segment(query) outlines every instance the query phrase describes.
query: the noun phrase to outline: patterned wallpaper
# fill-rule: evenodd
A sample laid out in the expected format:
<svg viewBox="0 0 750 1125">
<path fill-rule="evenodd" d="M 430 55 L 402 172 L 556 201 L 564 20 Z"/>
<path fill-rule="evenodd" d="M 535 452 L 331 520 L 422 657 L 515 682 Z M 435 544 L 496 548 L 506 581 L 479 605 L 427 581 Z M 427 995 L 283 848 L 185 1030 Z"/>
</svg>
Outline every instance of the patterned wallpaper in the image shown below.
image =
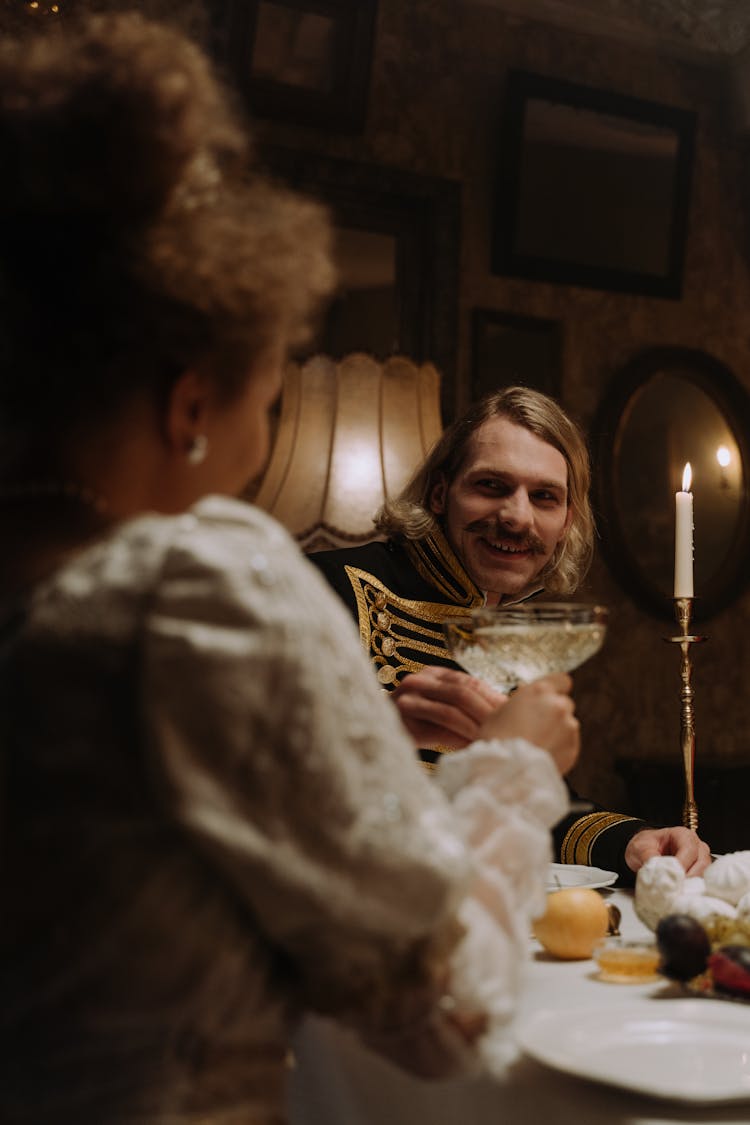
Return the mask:
<svg viewBox="0 0 750 1125">
<path fill-rule="evenodd" d="M 463 0 L 464 3 L 488 6 L 561 26 L 574 27 L 584 30 L 597 27 L 600 31 L 631 40 L 652 41 L 659 39 L 677 49 L 681 47 L 732 56 L 750 44 L 750 12 L 745 0 Z"/>
<path fill-rule="evenodd" d="M 722 69 L 667 59 L 653 52 L 531 22 L 484 4 L 457 4 L 455 0 L 380 0 L 367 127 L 361 136 L 348 136 L 281 122 L 260 124 L 262 137 L 276 144 L 448 178 L 461 184 L 462 200 L 458 322 L 459 354 L 455 399 L 457 409 L 468 401 L 471 311 L 479 306 L 561 321 L 564 335 L 562 401 L 588 427 L 608 383 L 635 353 L 654 344 L 699 348 L 722 360 L 750 390 L 750 274 L 746 223 L 748 187 L 743 143 L 733 130 Z M 493 276 L 489 256 L 494 181 L 498 164 L 498 132 L 505 79 L 509 68 L 521 68 L 698 111 L 698 131 L 683 298 L 666 300 Z M 582 789 L 607 804 L 621 803 L 625 792 L 613 766 L 618 757 L 679 756 L 678 666 L 676 653 L 662 641 L 671 624 L 649 616 L 624 593 L 599 558 L 584 591 L 611 605 L 611 632 L 602 655 L 576 674 L 578 704 L 584 731 L 584 755 L 576 776 Z M 750 758 L 750 695 L 745 686 L 750 595 L 707 623 L 708 641 L 696 654 L 695 680 L 698 754 Z M 713 27 L 710 2 L 669 4 L 669 18 Z M 750 16 L 744 2 L 736 7 L 744 29 Z M 641 8 L 667 10 L 655 0 L 642 0 Z"/>
<path fill-rule="evenodd" d="M 597 0 L 599 9 L 611 10 L 619 15 L 635 12 L 647 23 L 662 31 L 677 36 L 682 36 L 700 48 L 733 54 L 743 48 L 750 40 L 750 10 L 745 0 L 642 0 Z"/>
<path fill-rule="evenodd" d="M 455 411 L 469 402 L 472 310 L 482 308 L 559 321 L 563 340 L 561 399 L 569 411 L 589 429 L 609 383 L 635 354 L 656 344 L 698 348 L 717 358 L 750 390 L 750 245 L 747 226 L 750 173 L 747 141 L 738 135 L 729 100 L 726 66 L 699 65 L 632 43 L 532 21 L 498 7 L 505 0 L 379 0 L 367 122 L 361 135 L 257 118 L 259 141 L 300 152 L 452 181 L 461 194 L 461 234 L 456 292 L 457 370 L 446 394 Z M 506 76 L 513 67 L 693 110 L 699 115 L 683 299 L 667 300 L 493 275 L 489 261 L 495 182 L 500 159 L 498 137 Z M 617 758 L 679 758 L 678 654 L 661 639 L 672 630 L 669 622 L 652 618 L 623 591 L 599 557 L 583 592 L 610 605 L 612 629 L 601 655 L 576 673 L 576 695 L 583 726 L 584 752 L 575 776 L 580 790 L 615 808 L 624 802 L 624 787 L 614 768 Z M 750 593 L 704 625 L 710 640 L 696 652 L 694 674 L 698 756 L 750 762 L 750 691 L 746 690 Z M 702 0 L 573 0 L 577 7 L 646 18 L 711 49 L 726 51 L 747 37 L 750 13 L 747 0 L 719 4 Z M 198 0 L 184 7 L 175 0 L 143 0 L 142 7 L 160 14 L 189 11 L 195 30 L 204 31 Z M 95 8 L 117 7 L 117 0 L 81 0 Z M 1 0 L 0 18 L 10 10 L 9 0 Z"/>
</svg>

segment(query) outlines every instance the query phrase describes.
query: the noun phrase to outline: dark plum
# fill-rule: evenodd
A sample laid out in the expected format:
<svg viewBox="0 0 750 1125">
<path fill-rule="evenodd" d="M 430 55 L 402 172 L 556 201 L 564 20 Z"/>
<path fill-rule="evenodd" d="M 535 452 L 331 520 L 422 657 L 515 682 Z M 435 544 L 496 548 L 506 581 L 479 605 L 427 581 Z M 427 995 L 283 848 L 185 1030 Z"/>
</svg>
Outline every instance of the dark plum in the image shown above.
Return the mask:
<svg viewBox="0 0 750 1125">
<path fill-rule="evenodd" d="M 686 981 L 706 970 L 711 947 L 710 940 L 703 926 L 697 920 L 686 914 L 672 914 L 661 919 L 656 930 L 656 938 L 661 957 L 659 971 L 668 978 L 680 981 Z"/>
</svg>

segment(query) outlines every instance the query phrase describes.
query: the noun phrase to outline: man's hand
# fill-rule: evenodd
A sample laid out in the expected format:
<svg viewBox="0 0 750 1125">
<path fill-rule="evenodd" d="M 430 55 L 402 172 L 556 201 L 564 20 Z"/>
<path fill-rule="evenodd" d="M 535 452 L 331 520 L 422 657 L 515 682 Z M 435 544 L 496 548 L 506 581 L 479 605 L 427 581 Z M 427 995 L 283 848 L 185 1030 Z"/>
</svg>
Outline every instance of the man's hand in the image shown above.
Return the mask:
<svg viewBox="0 0 750 1125">
<path fill-rule="evenodd" d="M 463 672 L 438 666 L 428 666 L 418 672 L 407 676 L 391 696 L 399 711 L 402 720 L 417 746 L 429 747 L 438 745 L 460 750 L 478 737 L 481 724 L 492 713 L 505 704 L 507 696 L 495 691 L 485 683 Z"/>
<path fill-rule="evenodd" d="M 700 839 L 695 831 L 684 827 L 673 827 L 657 829 L 645 829 L 635 834 L 628 843 L 625 852 L 625 862 L 632 871 L 636 872 L 654 855 L 671 855 L 676 857 L 684 867 L 688 876 L 698 876 L 711 864 L 711 857 L 708 845 Z"/>
<path fill-rule="evenodd" d="M 517 688 L 503 708 L 492 715 L 481 725 L 480 737 L 497 739 L 520 737 L 549 752 L 559 772 L 564 775 L 575 765 L 580 749 L 580 730 L 570 693 L 573 680 L 566 674 L 552 674 Z"/>
</svg>

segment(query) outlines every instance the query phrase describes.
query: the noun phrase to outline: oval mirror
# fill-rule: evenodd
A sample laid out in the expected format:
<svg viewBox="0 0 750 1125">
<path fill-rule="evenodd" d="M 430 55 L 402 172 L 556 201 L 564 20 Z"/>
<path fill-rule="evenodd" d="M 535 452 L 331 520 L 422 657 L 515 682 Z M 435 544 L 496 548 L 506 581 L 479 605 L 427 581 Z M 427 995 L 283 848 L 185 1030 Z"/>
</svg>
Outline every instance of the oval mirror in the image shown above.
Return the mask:
<svg viewBox="0 0 750 1125">
<path fill-rule="evenodd" d="M 643 608 L 658 615 L 673 618 L 675 492 L 680 490 L 684 464 L 691 463 L 694 504 L 694 616 L 705 620 L 738 596 L 745 581 L 750 531 L 747 489 L 750 466 L 750 399 L 728 368 L 712 357 L 693 349 L 655 348 L 641 354 L 622 371 L 606 395 L 591 434 L 595 460 L 594 493 L 603 554 L 618 581 Z"/>
</svg>

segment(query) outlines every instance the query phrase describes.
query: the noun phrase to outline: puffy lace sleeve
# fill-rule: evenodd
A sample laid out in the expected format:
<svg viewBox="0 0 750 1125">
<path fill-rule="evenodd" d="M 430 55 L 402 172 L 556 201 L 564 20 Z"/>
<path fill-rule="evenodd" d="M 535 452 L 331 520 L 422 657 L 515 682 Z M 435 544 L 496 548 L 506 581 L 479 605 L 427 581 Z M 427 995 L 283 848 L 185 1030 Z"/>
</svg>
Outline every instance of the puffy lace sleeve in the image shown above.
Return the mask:
<svg viewBox="0 0 750 1125">
<path fill-rule="evenodd" d="M 467 933 L 453 954 L 451 992 L 458 1007 L 465 1010 L 473 1004 L 487 1014 L 487 1028 L 477 1045 L 483 1067 L 499 1075 L 515 1054 L 511 1030 L 528 949 L 530 921 L 544 911 L 546 878 L 551 852 L 550 830 L 567 808 L 567 791 L 549 755 L 522 739 L 476 742 L 464 752 L 442 756 L 437 780 L 453 804 L 463 839 L 471 849 L 475 868 L 469 891 L 458 911 Z"/>
<path fill-rule="evenodd" d="M 501 995 L 502 1023 L 512 1007 L 521 944 L 541 865 L 547 855 L 551 800 L 539 794 L 532 778 L 545 776 L 546 756 L 528 745 L 490 744 L 475 747 L 446 778 L 450 799 L 422 772 L 395 708 L 379 688 L 346 611 L 283 530 L 261 513 L 233 502 L 210 500 L 183 519 L 167 553 L 143 628 L 142 698 L 152 771 L 165 808 L 194 849 L 214 865 L 230 896 L 273 948 L 292 965 L 299 1002 L 355 1025 L 379 1049 L 420 1072 L 444 1072 L 475 1057 L 454 1027 L 451 1004 L 474 1013 Z M 486 804 L 484 774 L 494 774 L 499 761 L 506 777 L 493 808 Z M 479 980 L 477 956 L 488 958 Z M 486 975 L 498 980 L 491 997 Z M 499 863 L 492 878 L 481 873 Z M 523 789 L 524 810 L 515 807 Z"/>
</svg>

